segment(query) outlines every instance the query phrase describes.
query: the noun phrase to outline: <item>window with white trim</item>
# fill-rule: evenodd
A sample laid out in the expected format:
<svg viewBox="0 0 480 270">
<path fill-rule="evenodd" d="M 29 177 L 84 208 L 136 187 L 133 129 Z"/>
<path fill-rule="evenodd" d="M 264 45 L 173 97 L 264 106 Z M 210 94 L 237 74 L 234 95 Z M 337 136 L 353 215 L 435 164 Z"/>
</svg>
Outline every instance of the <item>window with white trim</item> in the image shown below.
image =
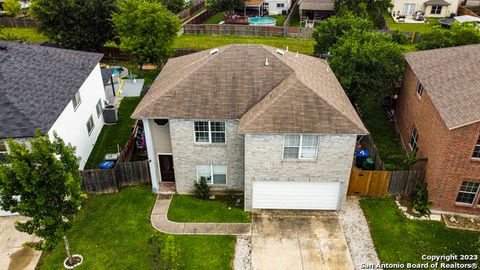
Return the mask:
<svg viewBox="0 0 480 270">
<path fill-rule="evenodd" d="M 215 121 L 194 121 L 195 137 L 195 143 L 209 143 L 218 144 L 225 143 L 226 133 L 225 126 L 225 122 Z"/>
<path fill-rule="evenodd" d="M 418 149 L 418 142 L 419 136 L 415 126 L 412 129 L 410 141 L 410 146 L 412 150 Z"/>
<path fill-rule="evenodd" d="M 94 123 L 92 115 L 91 114 L 86 124 L 88 133 L 88 135 L 90 135 L 94 128 Z"/>
<path fill-rule="evenodd" d="M 284 136 L 284 159 L 316 159 L 317 155 L 318 135 L 289 134 Z"/>
<path fill-rule="evenodd" d="M 0 163 L 4 163 L 5 161 L 5 155 L 7 154 L 8 150 L 6 146 L 6 142 L 2 140 L 0 142 Z"/>
<path fill-rule="evenodd" d="M 478 159 L 480 159 L 480 135 L 475 146 L 472 157 Z"/>
<path fill-rule="evenodd" d="M 473 204 L 477 195 L 480 185 L 480 183 L 476 182 L 463 181 L 456 199 L 456 203 Z"/>
<path fill-rule="evenodd" d="M 435 15 L 441 14 L 442 8 L 442 6 L 438 5 L 433 5 L 431 8 L 431 14 L 437 14 Z"/>
<path fill-rule="evenodd" d="M 416 91 L 418 95 L 419 96 L 421 97 L 423 93 L 423 89 L 424 90 L 422 83 L 421 85 L 421 82 L 418 82 L 417 84 Z"/>
<path fill-rule="evenodd" d="M 197 176 L 197 180 L 199 182 L 203 176 L 205 179 L 208 184 L 216 184 L 225 185 L 227 181 L 227 167 L 228 166 L 224 165 L 210 164 L 212 165 L 198 165 L 196 166 Z"/>
<path fill-rule="evenodd" d="M 73 99 L 72 100 L 73 106 L 75 111 L 77 109 L 81 102 L 81 99 L 79 91 L 78 90 L 75 94 Z"/>
<path fill-rule="evenodd" d="M 96 105 L 97 118 L 98 116 L 98 119 L 101 115 L 103 108 L 102 104 L 101 99 L 99 99 Z"/>
</svg>

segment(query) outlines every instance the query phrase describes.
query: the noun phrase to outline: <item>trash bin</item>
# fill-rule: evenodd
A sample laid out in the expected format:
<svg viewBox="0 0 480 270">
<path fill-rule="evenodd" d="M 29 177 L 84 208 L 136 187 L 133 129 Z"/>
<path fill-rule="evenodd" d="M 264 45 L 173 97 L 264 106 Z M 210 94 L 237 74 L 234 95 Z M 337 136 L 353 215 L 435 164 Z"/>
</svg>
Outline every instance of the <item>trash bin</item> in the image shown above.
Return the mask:
<svg viewBox="0 0 480 270">
<path fill-rule="evenodd" d="M 361 168 L 362 168 L 363 164 L 363 163 L 369 156 L 369 151 L 367 150 L 355 150 L 355 157 L 356 155 L 355 161 L 356 167 Z"/>
<path fill-rule="evenodd" d="M 371 158 L 369 157 L 365 159 L 362 165 L 362 168 L 365 170 L 375 170 L 375 161 Z"/>
<path fill-rule="evenodd" d="M 118 119 L 117 110 L 116 110 L 114 105 L 107 105 L 103 110 L 103 114 L 104 122 L 107 123 L 117 123 Z"/>
</svg>

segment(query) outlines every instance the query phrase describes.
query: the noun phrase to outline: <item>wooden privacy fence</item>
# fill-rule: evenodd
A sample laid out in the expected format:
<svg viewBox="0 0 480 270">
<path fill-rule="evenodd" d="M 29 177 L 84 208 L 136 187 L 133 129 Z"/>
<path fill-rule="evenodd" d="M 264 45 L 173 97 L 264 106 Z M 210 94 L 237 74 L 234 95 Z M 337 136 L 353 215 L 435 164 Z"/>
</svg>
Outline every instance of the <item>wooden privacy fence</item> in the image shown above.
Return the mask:
<svg viewBox="0 0 480 270">
<path fill-rule="evenodd" d="M 37 25 L 37 21 L 31 18 L 14 18 L 0 17 L 0 25 L 3 25 L 9 27 L 22 27 L 20 28 L 34 27 Z"/>
<path fill-rule="evenodd" d="M 408 195 L 412 194 L 414 187 L 414 182 L 416 178 L 424 179 L 424 171 L 379 171 L 357 170 L 352 170 L 349 183 L 347 195 L 370 196 L 400 195 Z"/>
<path fill-rule="evenodd" d="M 312 36 L 313 30 L 312 28 L 289 27 L 281 26 L 255 26 L 247 25 L 225 24 L 186 24 L 183 28 L 184 32 L 183 33 L 187 35 L 220 35 L 243 36 L 258 36 L 281 37 L 286 37 L 309 38 Z"/>
<path fill-rule="evenodd" d="M 178 13 L 177 15 L 181 20 L 185 20 L 189 18 L 189 17 L 193 15 L 197 12 L 205 7 L 205 3 L 206 2 L 202 1 L 189 8 Z"/>
</svg>

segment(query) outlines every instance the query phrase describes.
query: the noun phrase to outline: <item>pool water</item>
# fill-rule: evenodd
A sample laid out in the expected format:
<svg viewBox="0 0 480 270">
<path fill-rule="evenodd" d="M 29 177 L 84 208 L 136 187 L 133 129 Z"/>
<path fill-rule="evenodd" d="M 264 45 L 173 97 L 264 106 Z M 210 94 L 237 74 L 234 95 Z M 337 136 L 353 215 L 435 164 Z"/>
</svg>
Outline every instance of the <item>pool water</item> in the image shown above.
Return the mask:
<svg viewBox="0 0 480 270">
<path fill-rule="evenodd" d="M 251 17 L 249 18 L 248 19 L 249 25 L 264 26 L 275 26 L 276 24 L 276 20 L 272 18 L 268 17 Z"/>
</svg>

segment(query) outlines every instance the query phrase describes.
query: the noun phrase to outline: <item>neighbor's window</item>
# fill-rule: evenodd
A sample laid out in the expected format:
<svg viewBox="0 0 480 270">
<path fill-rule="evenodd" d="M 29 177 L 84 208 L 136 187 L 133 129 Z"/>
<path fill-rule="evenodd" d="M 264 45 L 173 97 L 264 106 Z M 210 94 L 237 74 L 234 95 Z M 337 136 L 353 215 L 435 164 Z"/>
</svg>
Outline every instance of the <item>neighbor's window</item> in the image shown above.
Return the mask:
<svg viewBox="0 0 480 270">
<path fill-rule="evenodd" d="M 404 6 L 403 13 L 407 15 L 413 15 L 413 14 L 415 10 L 415 4 L 411 4 L 407 3 L 408 4 L 404 4 Z"/>
<path fill-rule="evenodd" d="M 410 141 L 410 145 L 412 149 L 413 150 L 418 149 L 418 140 L 419 136 L 417 131 L 415 127 L 415 125 L 412 129 Z"/>
<path fill-rule="evenodd" d="M 203 121 L 194 121 L 195 135 L 195 142 L 200 143 L 225 143 L 226 132 L 225 127 L 225 122 Z"/>
<path fill-rule="evenodd" d="M 0 163 L 3 163 L 5 160 L 5 153 L 6 155 L 8 151 L 6 146 L 6 142 L 4 141 L 0 141 Z"/>
<path fill-rule="evenodd" d="M 437 5 L 433 5 L 431 9 L 431 14 L 441 14 L 442 8 L 442 6 Z"/>
<path fill-rule="evenodd" d="M 422 96 L 424 88 L 423 87 L 421 83 L 419 82 L 418 81 L 416 91 L 419 96 Z"/>
<path fill-rule="evenodd" d="M 456 202 L 461 203 L 469 204 L 473 204 L 476 196 L 479 189 L 480 183 L 476 182 L 473 182 L 463 181 L 460 190 L 456 199 Z"/>
<path fill-rule="evenodd" d="M 206 180 L 208 184 L 226 184 L 227 178 L 227 169 L 226 165 L 215 165 L 211 164 L 213 165 L 198 165 L 196 166 L 197 174 L 197 181 L 200 181 L 203 176 Z"/>
<path fill-rule="evenodd" d="M 74 98 L 72 100 L 73 106 L 75 111 L 77 109 L 81 102 L 81 99 L 79 91 L 78 90 L 75 94 Z"/>
<path fill-rule="evenodd" d="M 284 8 L 284 3 L 277 3 L 277 8 Z"/>
<path fill-rule="evenodd" d="M 480 135 L 475 146 L 474 151 L 472 156 L 473 158 L 477 158 L 480 159 Z"/>
<path fill-rule="evenodd" d="M 317 155 L 318 135 L 284 135 L 284 159 L 316 159 Z"/>
<path fill-rule="evenodd" d="M 96 105 L 97 118 L 98 117 L 100 117 L 103 107 L 102 109 L 102 104 L 101 99 L 99 99 Z"/>
<path fill-rule="evenodd" d="M 88 133 L 90 135 L 94 128 L 94 123 L 92 115 L 91 114 L 86 124 Z"/>
</svg>

